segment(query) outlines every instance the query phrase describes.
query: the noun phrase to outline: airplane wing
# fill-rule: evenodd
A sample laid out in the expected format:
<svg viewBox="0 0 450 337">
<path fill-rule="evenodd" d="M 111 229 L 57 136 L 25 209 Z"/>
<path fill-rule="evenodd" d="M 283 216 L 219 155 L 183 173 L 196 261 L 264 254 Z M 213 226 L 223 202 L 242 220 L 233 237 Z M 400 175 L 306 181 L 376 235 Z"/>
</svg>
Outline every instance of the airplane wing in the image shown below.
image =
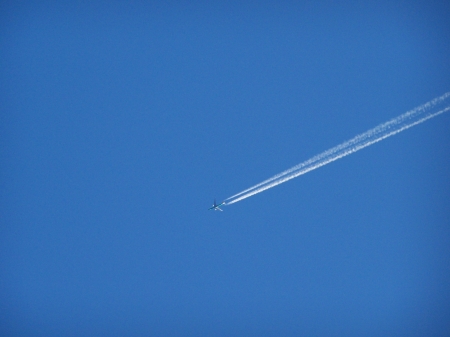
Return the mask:
<svg viewBox="0 0 450 337">
<path fill-rule="evenodd" d="M 223 210 L 218 207 L 217 206 L 216 210 L 223 211 Z"/>
</svg>

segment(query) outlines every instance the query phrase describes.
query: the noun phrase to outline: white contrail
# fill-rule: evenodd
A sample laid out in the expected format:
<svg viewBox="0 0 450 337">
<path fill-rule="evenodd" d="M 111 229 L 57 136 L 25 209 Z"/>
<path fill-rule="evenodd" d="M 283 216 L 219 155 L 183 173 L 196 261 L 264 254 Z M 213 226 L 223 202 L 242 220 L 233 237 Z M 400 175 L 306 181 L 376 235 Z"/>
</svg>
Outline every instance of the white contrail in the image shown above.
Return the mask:
<svg viewBox="0 0 450 337">
<path fill-rule="evenodd" d="M 226 199 L 227 205 L 232 204 L 273 187 L 346 156 L 414 126 L 445 112 L 450 110 L 450 102 L 447 101 L 450 96 L 450 91 L 443 95 L 429 102 L 376 127 L 318 155 L 317 155 L 306 161 L 295 166 L 264 181 Z"/>
</svg>

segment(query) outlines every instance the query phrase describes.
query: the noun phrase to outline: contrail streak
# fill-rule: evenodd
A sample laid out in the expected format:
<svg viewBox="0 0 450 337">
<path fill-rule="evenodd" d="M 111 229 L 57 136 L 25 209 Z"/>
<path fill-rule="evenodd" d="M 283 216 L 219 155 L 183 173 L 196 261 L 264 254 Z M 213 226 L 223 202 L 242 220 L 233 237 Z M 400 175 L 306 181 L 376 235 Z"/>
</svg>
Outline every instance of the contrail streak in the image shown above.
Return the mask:
<svg viewBox="0 0 450 337">
<path fill-rule="evenodd" d="M 450 110 L 450 103 L 448 99 L 450 96 L 450 91 L 443 95 L 429 102 L 403 114 L 387 122 L 365 132 L 357 136 L 350 140 L 330 149 L 307 160 L 260 183 L 249 188 L 226 199 L 228 205 L 232 204 L 276 186 L 346 156 L 403 131 Z"/>
</svg>

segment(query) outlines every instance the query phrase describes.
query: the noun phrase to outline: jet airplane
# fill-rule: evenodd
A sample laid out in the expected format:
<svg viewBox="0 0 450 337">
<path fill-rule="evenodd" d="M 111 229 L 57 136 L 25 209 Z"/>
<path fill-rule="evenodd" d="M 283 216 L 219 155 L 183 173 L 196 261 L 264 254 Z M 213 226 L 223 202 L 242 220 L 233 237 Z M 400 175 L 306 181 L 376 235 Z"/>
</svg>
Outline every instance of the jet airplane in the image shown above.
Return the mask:
<svg viewBox="0 0 450 337">
<path fill-rule="evenodd" d="M 223 210 L 219 208 L 220 206 L 225 205 L 225 201 L 224 201 L 220 204 L 216 204 L 216 200 L 214 198 L 214 204 L 207 210 L 223 211 Z"/>
</svg>

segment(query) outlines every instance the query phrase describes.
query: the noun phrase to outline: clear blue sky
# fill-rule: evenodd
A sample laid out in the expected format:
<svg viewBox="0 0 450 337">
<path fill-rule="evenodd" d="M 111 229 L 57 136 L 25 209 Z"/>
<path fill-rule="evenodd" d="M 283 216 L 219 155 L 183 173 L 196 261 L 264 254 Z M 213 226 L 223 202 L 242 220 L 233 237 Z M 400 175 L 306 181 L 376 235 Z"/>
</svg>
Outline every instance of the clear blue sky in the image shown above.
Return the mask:
<svg viewBox="0 0 450 337">
<path fill-rule="evenodd" d="M 113 2 L 3 1 L 0 7 L 0 336 L 450 336 L 450 131 L 450 112 L 345 158 L 217 212 L 206 211 L 215 197 L 219 201 L 236 193 L 450 90 L 450 5 L 444 1 L 364 1 L 358 2 L 230 1 Z"/>
</svg>

